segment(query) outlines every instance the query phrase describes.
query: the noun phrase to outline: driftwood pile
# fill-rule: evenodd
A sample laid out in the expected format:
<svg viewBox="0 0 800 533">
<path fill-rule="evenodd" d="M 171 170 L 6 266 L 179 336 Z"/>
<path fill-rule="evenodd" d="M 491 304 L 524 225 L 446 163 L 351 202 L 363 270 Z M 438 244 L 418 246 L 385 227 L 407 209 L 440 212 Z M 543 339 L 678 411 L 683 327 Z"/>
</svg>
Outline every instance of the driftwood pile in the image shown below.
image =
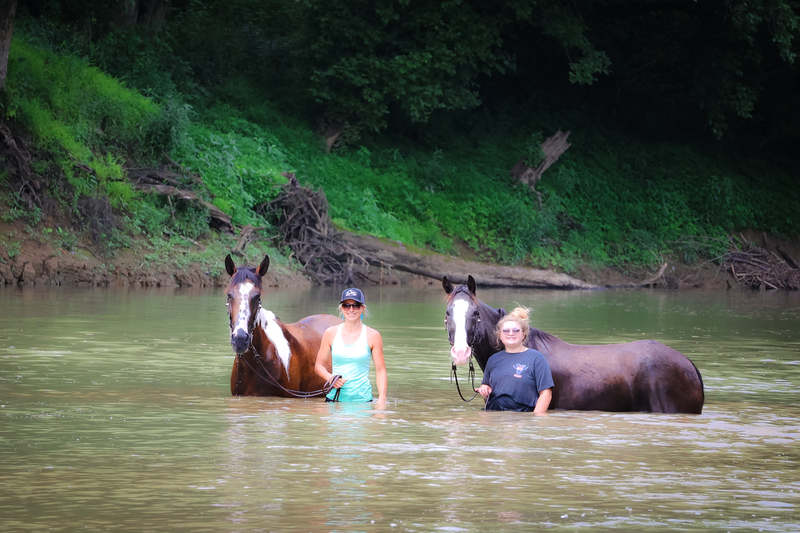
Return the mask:
<svg viewBox="0 0 800 533">
<path fill-rule="evenodd" d="M 368 277 L 354 266 L 358 265 L 368 267 L 368 261 L 344 241 L 342 234 L 333 227 L 328 215 L 328 202 L 323 192 L 300 186 L 294 174 L 283 174 L 289 178 L 289 183 L 277 197 L 262 208 L 264 214 L 275 221 L 280 232 L 282 243 L 292 249 L 292 254 L 303 266 L 304 273 L 323 285 L 336 283 L 343 284 L 356 284 L 359 279 Z"/>
<path fill-rule="evenodd" d="M 794 260 L 783 251 L 779 249 L 780 255 L 756 246 L 751 246 L 747 251 L 735 250 L 731 251 L 727 254 L 723 264 L 734 277 L 742 284 L 754 289 L 767 289 L 800 290 L 800 270 Z"/>
</svg>

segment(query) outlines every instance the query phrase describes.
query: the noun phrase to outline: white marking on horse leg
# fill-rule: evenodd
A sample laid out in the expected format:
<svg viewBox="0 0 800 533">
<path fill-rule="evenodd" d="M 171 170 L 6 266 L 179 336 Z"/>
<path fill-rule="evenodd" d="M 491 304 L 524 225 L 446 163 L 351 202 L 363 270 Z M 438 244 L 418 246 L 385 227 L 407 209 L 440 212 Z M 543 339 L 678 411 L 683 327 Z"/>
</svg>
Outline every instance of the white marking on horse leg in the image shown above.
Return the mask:
<svg viewBox="0 0 800 533">
<path fill-rule="evenodd" d="M 468 362 L 471 350 L 467 343 L 466 316 L 469 306 L 469 302 L 463 299 L 457 299 L 453 305 L 453 321 L 455 326 L 454 341 L 451 351 L 451 356 L 455 365 L 462 365 Z"/>
<path fill-rule="evenodd" d="M 268 338 L 273 344 L 279 357 L 283 363 L 287 376 L 287 380 L 290 378 L 289 373 L 289 368 L 291 356 L 291 351 L 289 343 L 284 334 L 280 326 L 277 322 L 277 318 L 273 313 L 262 308 L 258 316 L 258 323 L 266 333 Z"/>
<path fill-rule="evenodd" d="M 249 330 L 248 326 L 250 310 L 249 309 L 249 297 L 250 293 L 256 286 L 251 282 L 245 282 L 240 285 L 238 289 L 240 299 L 240 303 L 237 317 L 231 331 L 231 336 L 235 335 L 240 330 L 247 334 Z"/>
</svg>

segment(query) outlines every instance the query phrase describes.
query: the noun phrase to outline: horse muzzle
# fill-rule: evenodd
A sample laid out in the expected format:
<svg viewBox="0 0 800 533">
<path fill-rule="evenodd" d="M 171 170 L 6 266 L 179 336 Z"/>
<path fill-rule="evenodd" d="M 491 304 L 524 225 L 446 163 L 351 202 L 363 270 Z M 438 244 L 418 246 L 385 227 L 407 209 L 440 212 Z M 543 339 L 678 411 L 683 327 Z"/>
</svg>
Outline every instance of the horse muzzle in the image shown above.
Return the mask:
<svg viewBox="0 0 800 533">
<path fill-rule="evenodd" d="M 463 365 L 468 363 L 470 359 L 471 355 L 471 346 L 466 346 L 462 348 L 457 348 L 453 345 L 450 352 L 452 360 L 454 365 Z"/>
<path fill-rule="evenodd" d="M 250 335 L 246 332 L 239 329 L 236 333 L 231 336 L 231 344 L 232 348 L 235 353 L 240 354 L 246 352 L 250 344 Z"/>
</svg>

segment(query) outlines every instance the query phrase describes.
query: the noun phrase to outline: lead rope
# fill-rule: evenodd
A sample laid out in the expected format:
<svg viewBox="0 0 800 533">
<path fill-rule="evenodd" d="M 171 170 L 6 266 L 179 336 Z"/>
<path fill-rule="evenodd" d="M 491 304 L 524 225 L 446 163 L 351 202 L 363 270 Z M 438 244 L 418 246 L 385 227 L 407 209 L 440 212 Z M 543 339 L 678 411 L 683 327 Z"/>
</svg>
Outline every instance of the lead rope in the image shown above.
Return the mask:
<svg viewBox="0 0 800 533">
<path fill-rule="evenodd" d="M 472 355 L 473 351 L 473 347 L 469 345 L 470 351 L 469 368 L 468 373 L 469 379 L 472 385 L 473 392 L 475 391 L 473 395 L 470 399 L 466 399 L 461 392 L 457 376 L 457 367 L 455 363 L 452 363 L 451 372 L 451 383 L 455 380 L 456 385 L 458 393 L 461 398 L 464 402 L 470 402 L 479 394 L 475 389 L 475 371 L 473 363 L 473 359 Z"/>
<path fill-rule="evenodd" d="M 328 393 L 333 388 L 333 384 L 342 376 L 337 375 L 333 375 L 324 385 L 322 389 L 311 391 L 298 391 L 285 388 L 273 377 L 265 365 L 257 350 L 251 341 L 250 345 L 257 361 L 266 374 L 266 377 L 258 372 L 244 357 L 244 354 L 237 354 L 252 371 L 257 376 L 268 383 L 279 388 L 292 396 L 300 398 L 306 398 L 313 397 Z M 340 390 L 338 388 L 334 401 L 337 401 Z"/>
</svg>

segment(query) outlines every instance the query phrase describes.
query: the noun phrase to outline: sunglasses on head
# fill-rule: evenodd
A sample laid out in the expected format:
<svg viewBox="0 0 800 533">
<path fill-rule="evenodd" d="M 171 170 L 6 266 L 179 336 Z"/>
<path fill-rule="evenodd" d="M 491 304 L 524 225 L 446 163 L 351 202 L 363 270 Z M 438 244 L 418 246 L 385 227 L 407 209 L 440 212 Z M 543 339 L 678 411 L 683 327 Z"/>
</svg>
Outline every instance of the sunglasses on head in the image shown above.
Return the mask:
<svg viewBox="0 0 800 533">
<path fill-rule="evenodd" d="M 363 307 L 361 303 L 342 303 L 341 305 L 343 309 L 347 309 L 351 308 L 356 309 Z"/>
<path fill-rule="evenodd" d="M 514 329 L 502 329 L 502 333 L 506 334 L 513 333 L 515 334 L 520 333 L 521 330 L 517 328 L 512 328 Z"/>
</svg>

